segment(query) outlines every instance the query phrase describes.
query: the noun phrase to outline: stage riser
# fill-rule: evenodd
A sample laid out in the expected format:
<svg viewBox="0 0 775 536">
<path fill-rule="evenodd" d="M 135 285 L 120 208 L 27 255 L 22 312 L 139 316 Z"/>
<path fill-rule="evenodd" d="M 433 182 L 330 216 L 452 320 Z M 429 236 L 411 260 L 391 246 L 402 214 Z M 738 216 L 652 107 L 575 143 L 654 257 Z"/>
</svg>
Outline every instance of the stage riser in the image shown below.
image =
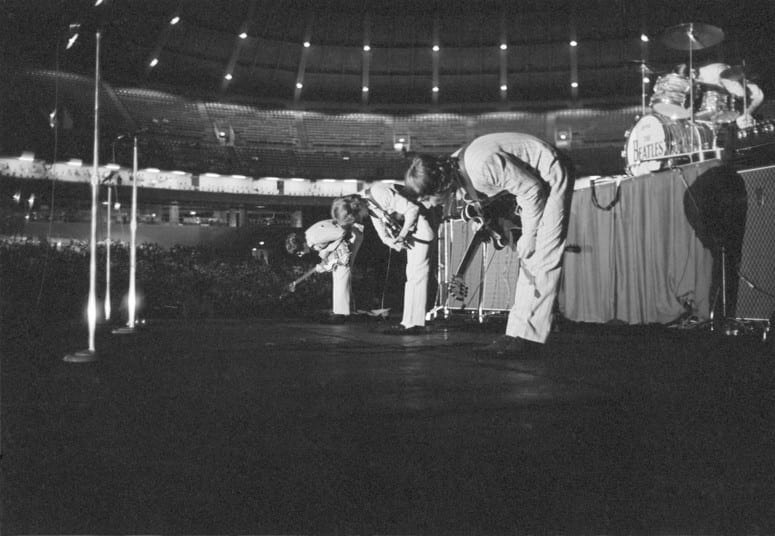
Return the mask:
<svg viewBox="0 0 775 536">
<path fill-rule="evenodd" d="M 740 278 L 735 313 L 738 318 L 769 320 L 775 311 L 775 166 L 759 168 L 739 171 L 745 185 L 747 200 L 747 213 L 740 268 Z M 728 277 L 738 277 L 738 274 L 728 274 Z M 750 283 L 756 287 L 751 288 Z"/>
</svg>

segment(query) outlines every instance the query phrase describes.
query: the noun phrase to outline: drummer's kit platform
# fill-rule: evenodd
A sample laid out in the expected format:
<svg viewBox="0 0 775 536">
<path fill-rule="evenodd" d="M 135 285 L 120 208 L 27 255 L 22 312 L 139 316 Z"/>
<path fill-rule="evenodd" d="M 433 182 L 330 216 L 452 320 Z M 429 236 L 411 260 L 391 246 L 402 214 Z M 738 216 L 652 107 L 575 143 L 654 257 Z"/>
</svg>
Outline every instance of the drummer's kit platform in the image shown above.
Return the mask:
<svg viewBox="0 0 775 536">
<path fill-rule="evenodd" d="M 644 89 L 644 113 L 626 134 L 627 139 L 623 155 L 628 175 L 640 175 L 689 163 L 714 158 L 730 159 L 759 147 L 767 147 L 775 150 L 775 121 L 754 122 L 749 116 L 742 118 L 749 109 L 749 93 L 754 89 L 761 93 L 754 84 L 750 84 L 743 66 L 731 66 L 721 63 L 712 63 L 695 69 L 693 63 L 693 51 L 713 46 L 721 42 L 725 36 L 721 28 L 701 23 L 686 23 L 669 28 L 662 36 L 662 42 L 670 48 L 687 51 L 689 55 L 688 67 L 660 76 L 655 83 L 649 103 L 652 113 L 646 114 Z M 643 60 L 633 60 L 641 66 L 642 75 L 653 72 Z"/>
</svg>

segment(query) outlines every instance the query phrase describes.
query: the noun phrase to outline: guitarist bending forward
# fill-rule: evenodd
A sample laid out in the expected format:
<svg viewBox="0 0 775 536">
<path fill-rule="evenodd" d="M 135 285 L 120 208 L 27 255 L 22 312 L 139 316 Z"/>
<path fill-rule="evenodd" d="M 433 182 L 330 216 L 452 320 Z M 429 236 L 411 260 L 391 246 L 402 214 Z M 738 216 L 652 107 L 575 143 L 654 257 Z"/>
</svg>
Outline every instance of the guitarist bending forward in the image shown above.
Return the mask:
<svg viewBox="0 0 775 536">
<path fill-rule="evenodd" d="M 389 186 L 383 183 L 374 183 L 371 187 L 359 194 L 366 203 L 368 213 L 378 235 L 383 243 L 397 252 L 407 250 L 406 272 L 406 280 L 404 288 L 403 315 L 400 325 L 388 327 L 382 332 L 387 334 L 408 335 L 422 334 L 425 330 L 425 321 L 429 272 L 429 246 L 434 237 L 434 232 L 428 220 L 424 214 L 425 208 L 402 194 L 400 186 Z"/>
<path fill-rule="evenodd" d="M 572 167 L 556 148 L 533 136 L 521 133 L 496 133 L 478 137 L 449 157 L 417 155 L 405 176 L 405 185 L 426 207 L 449 204 L 458 189 L 470 197 L 478 192 L 490 197 L 505 191 L 515 195 L 522 223 L 522 234 L 516 245 L 520 266 L 513 306 L 510 310 L 505 335 L 481 351 L 492 357 L 517 359 L 529 357 L 528 341 L 541 344 L 545 343 L 550 333 L 554 303 L 558 294 L 572 188 Z"/>
<path fill-rule="evenodd" d="M 330 322 L 337 323 L 346 321 L 351 313 L 351 267 L 363 239 L 363 226 L 356 222 L 356 216 L 353 212 L 352 201 L 345 199 L 336 199 L 332 205 L 332 219 L 320 221 L 314 224 L 305 231 L 305 238 L 308 246 L 318 251 L 321 261 L 316 267 L 317 272 L 331 271 L 333 280 L 332 291 L 332 315 L 329 319 Z"/>
</svg>

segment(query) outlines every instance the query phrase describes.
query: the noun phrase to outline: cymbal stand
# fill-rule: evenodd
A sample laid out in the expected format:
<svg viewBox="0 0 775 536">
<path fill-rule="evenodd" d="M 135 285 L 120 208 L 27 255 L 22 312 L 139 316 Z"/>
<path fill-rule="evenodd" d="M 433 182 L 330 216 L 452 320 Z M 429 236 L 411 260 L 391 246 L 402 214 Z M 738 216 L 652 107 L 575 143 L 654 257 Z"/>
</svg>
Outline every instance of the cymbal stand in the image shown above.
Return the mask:
<svg viewBox="0 0 775 536">
<path fill-rule="evenodd" d="M 645 64 L 646 63 L 641 63 L 641 117 L 646 116 L 646 76 L 648 69 Z"/>
<path fill-rule="evenodd" d="M 692 153 L 695 147 L 695 133 L 694 128 L 695 124 L 694 97 L 694 82 L 693 59 L 693 43 L 697 41 L 694 35 L 693 23 L 690 23 L 687 35 L 689 39 L 689 64 L 688 69 L 689 73 L 689 88 L 690 110 L 690 145 Z"/>
</svg>

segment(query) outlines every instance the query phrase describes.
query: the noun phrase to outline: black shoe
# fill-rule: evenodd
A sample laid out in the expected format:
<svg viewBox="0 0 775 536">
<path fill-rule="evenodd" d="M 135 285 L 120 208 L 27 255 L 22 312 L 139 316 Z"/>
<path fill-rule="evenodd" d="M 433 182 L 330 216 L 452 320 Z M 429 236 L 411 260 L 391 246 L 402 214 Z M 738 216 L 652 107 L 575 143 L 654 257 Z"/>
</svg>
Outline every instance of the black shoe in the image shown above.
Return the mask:
<svg viewBox="0 0 775 536">
<path fill-rule="evenodd" d="M 414 326 L 407 328 L 399 324 L 400 325 L 391 326 L 381 331 L 381 333 L 389 335 L 403 335 L 408 336 L 424 334 L 428 332 L 424 326 Z"/>
<path fill-rule="evenodd" d="M 487 346 L 474 350 L 477 355 L 484 358 L 499 359 L 529 359 L 537 357 L 533 351 L 532 344 L 523 339 L 506 335 L 503 335 Z"/>
<path fill-rule="evenodd" d="M 348 315 L 336 314 L 330 314 L 322 319 L 320 323 L 327 324 L 341 324 L 345 323 L 348 319 Z"/>
</svg>

